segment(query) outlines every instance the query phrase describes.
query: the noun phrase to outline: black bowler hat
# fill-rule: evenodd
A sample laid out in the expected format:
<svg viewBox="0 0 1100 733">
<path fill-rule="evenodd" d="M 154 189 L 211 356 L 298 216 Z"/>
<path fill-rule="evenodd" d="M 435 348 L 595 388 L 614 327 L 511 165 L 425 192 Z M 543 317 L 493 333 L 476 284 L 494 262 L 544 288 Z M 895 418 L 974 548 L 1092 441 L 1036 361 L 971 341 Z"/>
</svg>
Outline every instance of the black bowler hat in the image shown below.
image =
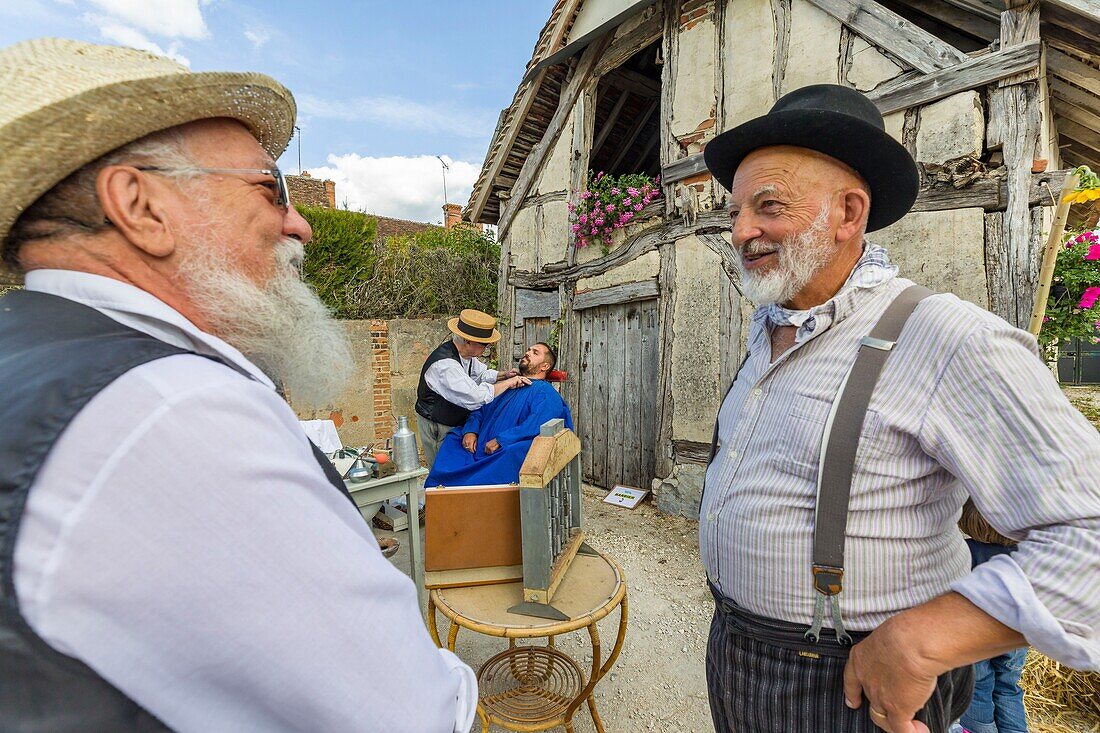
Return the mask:
<svg viewBox="0 0 1100 733">
<path fill-rule="evenodd" d="M 767 146 L 790 145 L 812 149 L 841 161 L 857 171 L 867 182 L 871 190 L 871 203 L 867 231 L 879 230 L 903 217 L 915 202 L 919 187 L 919 178 L 915 162 L 904 147 L 886 133 L 882 115 L 868 98 L 854 89 L 834 84 L 821 84 L 800 88 L 781 97 L 767 114 L 744 123 L 717 136 L 706 145 L 703 158 L 713 177 L 727 189 L 731 188 L 736 169 L 751 151 Z"/>
</svg>

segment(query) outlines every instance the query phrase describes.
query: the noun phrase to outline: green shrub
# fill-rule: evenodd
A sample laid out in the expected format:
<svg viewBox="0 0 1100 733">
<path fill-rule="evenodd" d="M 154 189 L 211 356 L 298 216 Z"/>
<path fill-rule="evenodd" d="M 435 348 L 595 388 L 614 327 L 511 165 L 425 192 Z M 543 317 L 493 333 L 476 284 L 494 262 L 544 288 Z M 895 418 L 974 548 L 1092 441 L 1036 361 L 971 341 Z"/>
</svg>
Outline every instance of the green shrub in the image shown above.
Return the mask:
<svg viewBox="0 0 1100 733">
<path fill-rule="evenodd" d="M 432 317 L 457 314 L 462 308 L 474 308 L 492 313 L 496 310 L 500 247 L 494 240 L 471 228 L 457 227 L 451 230 L 436 227 L 408 235 L 393 237 L 381 243 L 375 241 L 375 219 L 360 213 L 301 207 L 300 211 L 313 227 L 314 239 L 306 248 L 305 277 L 340 318 L 356 319 L 410 317 Z"/>
<path fill-rule="evenodd" d="M 372 270 L 377 220 L 356 212 L 320 208 L 296 207 L 313 228 L 313 238 L 305 248 L 304 276 L 325 303 L 341 318 L 355 317 L 349 315 L 345 294 L 359 282 L 369 277 Z"/>
</svg>

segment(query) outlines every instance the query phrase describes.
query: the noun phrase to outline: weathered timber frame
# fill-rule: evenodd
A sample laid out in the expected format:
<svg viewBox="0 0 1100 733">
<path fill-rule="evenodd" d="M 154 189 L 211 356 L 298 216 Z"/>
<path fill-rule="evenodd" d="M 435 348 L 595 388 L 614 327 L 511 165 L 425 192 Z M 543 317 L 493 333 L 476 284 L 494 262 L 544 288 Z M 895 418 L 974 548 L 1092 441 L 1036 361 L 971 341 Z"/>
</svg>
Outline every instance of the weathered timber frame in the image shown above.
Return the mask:
<svg viewBox="0 0 1100 733">
<path fill-rule="evenodd" d="M 728 220 L 721 208 L 725 193 L 707 179 L 698 136 L 672 117 L 674 104 L 693 113 L 714 92 L 713 134 L 743 116 L 723 99 L 738 82 L 727 74 L 729 46 L 724 38 L 740 10 L 728 0 L 660 0 L 620 31 L 612 30 L 572 60 L 546 132 L 537 143 L 526 137 L 530 151 L 508 193 L 500 196 L 499 232 L 505 252 L 501 272 L 501 314 L 512 316 L 517 288 L 557 293 L 561 309 L 558 324 L 565 370 L 579 372 L 580 313 L 590 308 L 657 298 L 660 362 L 657 366 L 657 476 L 668 476 L 675 465 L 705 461 L 705 443 L 684 439 L 683 418 L 698 407 L 677 405 L 672 382 L 685 372 L 673 365 L 674 318 L 693 294 L 684 283 L 699 275 L 678 251 L 688 239 L 705 246 L 728 277 L 718 279 L 718 355 L 719 385 L 728 385 L 739 361 L 748 321 L 736 274 L 737 253 L 728 240 Z M 1100 20 L 1085 0 L 1010 1 L 1003 12 L 992 11 L 987 0 L 768 0 L 763 13 L 751 16 L 766 26 L 769 11 L 773 36 L 770 65 L 772 100 L 786 92 L 791 79 L 805 79 L 798 47 L 810 13 L 839 22 L 837 74 L 842 84 L 869 77 L 855 44 L 866 42 L 886 60 L 863 87 L 906 147 L 916 155 L 921 150 L 925 108 L 962 92 L 974 92 L 978 124 L 978 173 L 950 174 L 948 166 L 928 167 L 913 211 L 918 213 L 981 209 L 978 226 L 989 308 L 1019 326 L 1029 316 L 1037 274 L 1040 234 L 1069 168 L 1084 162 L 1100 168 L 1100 72 L 1095 61 L 1100 50 Z M 665 199 L 637 215 L 625 238 L 603 256 L 571 246 L 544 242 L 558 222 L 529 209 L 523 214 L 523 243 L 510 237 L 517 214 L 523 209 L 559 201 L 581 190 L 596 146 L 595 115 L 599 79 L 660 38 L 663 61 L 658 145 Z M 705 74 L 697 74 L 690 87 L 683 87 L 683 48 L 706 54 L 705 36 L 685 37 L 701 11 L 714 26 L 713 90 L 703 87 Z M 556 160 L 569 147 L 568 184 L 558 163 L 552 185 L 540 179 L 552 152 Z M 575 405 L 581 389 L 573 378 L 562 385 L 563 396 Z M 629 108 L 611 98 L 601 108 L 625 118 Z M 615 138 L 636 140 L 622 119 Z M 559 0 L 554 12 L 576 10 L 580 5 Z M 486 199 L 482 188 L 470 206 L 480 212 Z M 514 247 L 523 247 L 520 259 L 509 257 Z M 572 134 L 557 144 L 570 122 Z M 615 157 L 604 150 L 602 164 Z M 624 267 L 648 255 L 644 264 Z"/>
</svg>

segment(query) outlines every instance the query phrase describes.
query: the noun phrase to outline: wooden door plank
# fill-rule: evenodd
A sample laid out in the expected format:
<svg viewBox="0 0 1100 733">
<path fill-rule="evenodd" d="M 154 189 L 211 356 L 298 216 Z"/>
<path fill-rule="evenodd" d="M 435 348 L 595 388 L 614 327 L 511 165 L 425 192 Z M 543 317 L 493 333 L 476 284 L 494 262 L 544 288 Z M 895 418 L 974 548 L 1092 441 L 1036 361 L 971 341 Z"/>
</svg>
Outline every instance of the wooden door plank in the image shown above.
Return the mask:
<svg viewBox="0 0 1100 733">
<path fill-rule="evenodd" d="M 593 397 L 592 404 L 592 481 L 598 485 L 607 486 L 607 306 L 596 307 L 593 316 L 592 353 L 588 354 L 588 364 L 594 366 L 592 373 Z"/>
<path fill-rule="evenodd" d="M 642 476 L 642 440 L 641 417 L 643 394 L 648 388 L 641 380 L 641 315 L 642 302 L 625 305 L 626 313 L 624 343 L 624 368 L 625 400 L 623 418 L 623 482 L 629 485 L 641 486 Z M 652 391 L 652 384 L 648 389 Z"/>
<path fill-rule="evenodd" d="M 607 438 L 608 468 L 608 479 L 613 485 L 622 482 L 624 460 L 623 456 L 625 444 L 624 418 L 626 409 L 625 370 L 625 306 L 617 305 L 608 307 L 608 354 L 607 361 L 608 377 Z"/>
<path fill-rule="evenodd" d="M 661 399 L 657 389 L 660 368 L 659 337 L 659 300 L 642 301 L 642 310 L 640 315 L 641 337 L 638 344 L 641 364 L 640 379 L 644 388 L 641 392 L 641 424 L 640 439 L 642 462 L 642 488 L 649 488 L 655 475 L 658 428 L 657 401 Z"/>
<path fill-rule="evenodd" d="M 582 442 L 582 471 L 584 479 L 590 482 L 594 481 L 592 457 L 594 441 L 592 407 L 594 403 L 592 364 L 591 358 L 593 346 L 593 319 L 594 311 L 574 313 L 581 321 L 580 382 L 578 403 L 572 406 L 575 421 L 577 421 Z"/>
</svg>

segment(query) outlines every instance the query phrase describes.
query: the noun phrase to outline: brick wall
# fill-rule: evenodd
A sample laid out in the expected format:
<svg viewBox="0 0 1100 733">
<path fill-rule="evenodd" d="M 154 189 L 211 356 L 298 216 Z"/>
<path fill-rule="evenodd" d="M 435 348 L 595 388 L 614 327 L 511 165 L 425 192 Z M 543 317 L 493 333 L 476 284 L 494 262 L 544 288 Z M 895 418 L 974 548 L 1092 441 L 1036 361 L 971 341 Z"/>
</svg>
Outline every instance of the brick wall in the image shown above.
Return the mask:
<svg viewBox="0 0 1100 733">
<path fill-rule="evenodd" d="M 697 24 L 705 17 L 713 15 L 714 9 L 714 0 L 688 0 L 681 6 L 679 22 L 681 30 L 689 30 Z"/>
<path fill-rule="evenodd" d="M 335 208 L 335 183 L 331 181 L 313 178 L 309 176 L 308 172 L 303 172 L 302 175 L 289 175 L 285 176 L 292 203 L 309 207 Z"/>
<path fill-rule="evenodd" d="M 370 340 L 371 366 L 373 374 L 373 420 L 375 440 L 385 440 L 393 435 L 392 392 L 388 325 L 385 320 L 370 320 Z"/>
</svg>

